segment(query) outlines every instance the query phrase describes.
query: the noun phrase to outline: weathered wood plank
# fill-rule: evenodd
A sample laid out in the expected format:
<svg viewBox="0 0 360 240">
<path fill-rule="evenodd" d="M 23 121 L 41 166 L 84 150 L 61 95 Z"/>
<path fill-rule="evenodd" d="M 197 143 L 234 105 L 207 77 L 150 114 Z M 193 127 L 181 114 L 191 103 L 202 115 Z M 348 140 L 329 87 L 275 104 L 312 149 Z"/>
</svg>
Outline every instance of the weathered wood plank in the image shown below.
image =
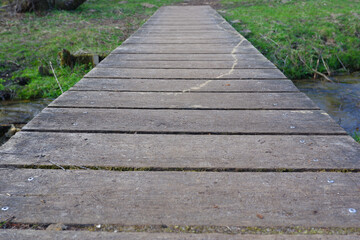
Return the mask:
<svg viewBox="0 0 360 240">
<path fill-rule="evenodd" d="M 165 168 L 214 169 L 292 169 L 296 170 L 303 169 L 360 169 L 360 146 L 349 136 L 286 136 L 246 135 L 171 135 L 108 134 L 78 133 L 55 133 L 19 132 L 12 139 L 0 148 L 1 166 L 12 165 L 53 165 L 53 163 L 64 166 L 128 167 L 139 168 Z"/>
<path fill-rule="evenodd" d="M 257 59 L 267 59 L 263 55 L 259 54 L 232 54 L 226 54 L 117 54 L 120 61 L 141 61 L 139 60 L 145 61 L 234 61 L 234 57 L 239 60 L 245 59 L 244 60 L 250 59 L 248 60 Z"/>
<path fill-rule="evenodd" d="M 144 24 L 141 28 L 141 30 L 148 30 L 165 31 L 174 32 L 186 30 L 184 31 L 211 31 L 228 30 L 232 28 L 227 28 L 214 25 L 204 25 L 206 26 L 200 25 L 195 25 L 185 26 L 187 25 L 180 26 L 175 28 L 171 26 L 161 25 L 159 26 L 158 24 L 152 25 L 148 24 Z"/>
<path fill-rule="evenodd" d="M 157 110 L 131 109 L 99 109 L 79 108 L 75 109 L 65 108 L 46 108 L 29 123 L 22 130 L 65 131 L 133 132 L 184 133 L 215 133 L 238 134 L 259 134 L 263 133 L 274 134 L 344 134 L 347 133 L 324 112 L 319 110 L 244 110 L 240 111 L 236 110 Z"/>
<path fill-rule="evenodd" d="M 285 75 L 277 69 L 232 69 L 234 70 L 226 69 L 141 69 L 121 68 L 123 69 L 109 68 L 93 68 L 89 73 L 84 76 L 87 77 L 110 78 L 136 78 L 159 79 L 227 79 L 279 79 L 283 78 L 286 79 Z"/>
<path fill-rule="evenodd" d="M 0 230 L 0 238 L 10 240 L 27 240 L 31 239 L 46 240 L 52 240 L 54 239 L 59 240 L 80 239 L 97 240 L 102 239 L 111 240 L 126 239 L 141 240 L 145 239 L 164 240 L 168 239 L 181 240 L 187 240 L 191 239 L 198 240 L 198 239 L 205 240 L 226 240 L 230 239 L 234 240 L 241 239 L 251 239 L 268 240 L 272 239 L 283 240 L 328 240 L 352 240 L 358 239 L 359 235 L 285 235 L 281 234 L 277 235 L 259 235 L 243 234 L 237 235 L 231 234 L 218 234 L 214 233 L 210 234 L 197 234 L 175 233 L 162 233 L 140 232 L 100 232 L 78 231 L 52 231 L 30 230 Z"/>
<path fill-rule="evenodd" d="M 194 86 L 183 93 L 162 93 L 158 92 L 154 93 L 137 92 L 110 92 L 82 91 L 70 91 L 66 92 L 61 96 L 50 104 L 51 107 L 68 107 L 113 108 L 123 108 L 160 109 L 164 108 L 173 109 L 275 109 L 320 109 L 304 94 L 299 92 L 297 93 L 189 93 L 192 89 L 196 90 L 199 86 Z"/>
<path fill-rule="evenodd" d="M 209 32 L 175 32 L 171 33 L 165 32 L 144 32 L 140 31 L 134 33 L 133 36 L 138 37 L 155 37 L 159 36 L 172 37 L 197 37 L 208 38 L 217 37 L 220 35 L 224 37 L 238 37 L 239 35 L 235 32 L 229 31 Z"/>
<path fill-rule="evenodd" d="M 233 61 L 119 61 L 116 54 L 113 54 L 109 56 L 99 64 L 96 66 L 102 68 L 133 68 L 144 69 L 148 68 L 153 69 L 162 69 L 166 68 L 173 69 L 203 69 L 201 68 L 210 69 L 232 69 L 230 68 L 239 69 L 276 69 L 275 65 L 269 61 L 264 59 L 262 60 L 250 60 L 238 61 L 235 65 Z"/>
<path fill-rule="evenodd" d="M 126 40 L 126 44 L 179 44 L 221 44 L 234 43 L 239 41 L 239 39 L 237 38 L 227 38 L 223 37 L 211 38 L 212 39 L 207 38 L 181 37 L 150 37 L 144 38 L 136 37 L 132 37 Z"/>
<path fill-rule="evenodd" d="M 201 29 L 181 28 L 152 28 L 149 27 L 145 28 L 141 28 L 137 31 L 135 35 L 144 34 L 154 33 L 169 34 L 170 37 L 173 34 L 180 34 L 178 33 L 185 34 L 197 35 L 200 34 L 217 34 L 227 36 L 238 35 L 238 32 L 233 32 L 232 30 L 225 28 L 220 27 L 211 29 Z M 230 33 L 230 35 L 227 34 Z"/>
<path fill-rule="evenodd" d="M 117 54 L 121 53 L 130 54 L 138 53 L 145 54 L 160 54 L 165 53 L 178 54 L 176 53 L 185 54 L 221 54 L 231 53 L 244 54 L 259 54 L 259 51 L 251 45 L 242 45 L 227 43 L 229 44 L 206 44 L 206 48 L 203 44 L 181 44 L 177 45 L 169 44 L 126 44 L 122 45 L 114 50 L 111 54 Z M 155 34 L 161 34 L 160 32 Z M 163 34 L 169 34 L 168 32 Z M 220 32 L 216 34 L 221 34 Z"/>
<path fill-rule="evenodd" d="M 159 18 L 157 19 L 153 18 L 155 19 L 150 19 L 143 25 L 150 25 L 165 26 L 163 25 L 170 26 L 183 26 L 200 25 L 204 25 L 208 26 L 211 25 L 211 26 L 222 23 L 222 21 L 215 19 L 208 19 L 190 20 L 186 20 L 182 21 L 179 19 L 161 19 Z"/>
<path fill-rule="evenodd" d="M 114 91 L 148 91 L 181 92 L 190 89 L 194 86 L 198 86 L 208 80 L 178 80 L 174 79 L 170 80 L 154 79 L 117 79 L 95 78 L 83 78 L 69 90 L 91 90 Z M 191 90 L 191 92 L 263 92 L 280 91 L 278 92 L 287 91 L 299 91 L 291 81 L 286 79 L 276 80 L 236 80 L 215 80 L 210 82 L 201 88 L 196 90 Z"/>
<path fill-rule="evenodd" d="M 175 26 L 173 27 L 180 26 L 207 26 L 220 25 L 220 27 L 223 22 L 219 20 L 207 20 L 189 21 L 169 20 L 154 19 L 150 19 L 143 25 L 146 26 Z"/>
<path fill-rule="evenodd" d="M 178 62 L 183 61 L 200 61 L 209 62 L 213 61 L 220 62 L 234 62 L 235 58 L 239 63 L 248 61 L 250 62 L 254 61 L 258 61 L 259 63 L 269 61 L 263 55 L 259 54 L 232 54 L 234 55 L 228 54 L 111 54 L 100 63 L 105 63 L 115 61 L 119 62 L 122 61 L 174 61 Z"/>
<path fill-rule="evenodd" d="M 143 225 L 154 225 L 239 226 L 263 226 L 270 227 L 293 226 L 316 227 L 358 227 L 360 223 L 360 214 L 349 213 L 349 208 L 360 209 L 359 190 L 356 183 L 360 181 L 360 173 L 273 173 L 253 172 L 249 173 L 167 172 L 140 172 L 96 171 L 86 170 L 72 171 L 32 169 L 13 170 L 9 169 L 1 169 L 1 182 L 8 182 L 2 185 L 2 192 L 10 195 L 0 194 L 1 206 L 7 206 L 9 210 L 1 212 L 0 221 L 15 215 L 16 222 L 29 223 L 100 224 Z M 263 219 L 258 218 L 257 214 L 263 215 Z M 34 180 L 28 181 L 31 176 Z"/>
</svg>

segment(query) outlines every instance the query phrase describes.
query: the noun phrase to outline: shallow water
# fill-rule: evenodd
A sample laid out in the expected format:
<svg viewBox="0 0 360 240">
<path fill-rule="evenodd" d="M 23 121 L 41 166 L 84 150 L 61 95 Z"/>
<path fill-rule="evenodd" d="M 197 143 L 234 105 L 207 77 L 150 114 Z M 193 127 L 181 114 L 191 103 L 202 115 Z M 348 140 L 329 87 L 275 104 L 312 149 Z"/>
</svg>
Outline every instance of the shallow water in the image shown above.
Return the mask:
<svg viewBox="0 0 360 240">
<path fill-rule="evenodd" d="M 15 100 L 7 101 L 0 101 L 0 125 L 15 124 L 24 124 L 28 122 L 52 101 L 51 99 L 39 99 L 37 100 L 29 100 L 13 101 Z"/>
<path fill-rule="evenodd" d="M 339 124 L 351 135 L 356 131 L 359 131 L 360 125 L 360 74 L 356 74 L 352 75 L 342 76 L 335 77 L 334 83 L 316 80 L 298 80 L 293 82 L 297 87 L 314 101 L 321 109 L 325 111 Z"/>
</svg>

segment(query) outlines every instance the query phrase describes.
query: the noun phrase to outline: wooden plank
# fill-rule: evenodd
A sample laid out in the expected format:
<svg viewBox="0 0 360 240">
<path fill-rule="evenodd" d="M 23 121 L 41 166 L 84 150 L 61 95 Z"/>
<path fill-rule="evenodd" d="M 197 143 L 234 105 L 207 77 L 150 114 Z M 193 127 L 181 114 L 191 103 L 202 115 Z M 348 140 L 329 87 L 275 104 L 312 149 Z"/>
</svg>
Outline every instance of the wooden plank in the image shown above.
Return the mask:
<svg viewBox="0 0 360 240">
<path fill-rule="evenodd" d="M 207 38 L 181 37 L 150 37 L 144 38 L 136 37 L 132 37 L 126 40 L 126 44 L 179 44 L 219 44 L 234 43 L 240 41 L 236 38 L 227 38 L 223 37 L 211 38 L 212 39 Z"/>
<path fill-rule="evenodd" d="M 99 64 L 96 66 L 99 68 L 130 68 L 147 69 L 145 68 L 155 69 L 159 68 L 162 69 L 166 68 L 173 69 L 203 69 L 201 68 L 210 69 L 230 69 L 234 66 L 234 69 L 255 69 L 253 68 L 262 69 L 276 69 L 274 64 L 267 60 L 256 60 L 238 61 L 235 65 L 233 61 L 117 61 L 117 54 L 113 54 L 109 56 Z"/>
<path fill-rule="evenodd" d="M 238 35 L 238 32 L 233 32 L 229 29 L 223 28 L 224 27 L 219 27 L 211 29 L 199 29 L 183 28 L 185 27 L 179 28 L 152 28 L 148 27 L 146 28 L 141 28 L 135 33 L 139 34 L 158 33 L 165 34 L 165 33 L 170 35 L 175 34 L 183 33 L 188 34 L 195 34 L 193 35 L 202 34 L 219 34 L 221 35 L 231 33 L 231 37 L 233 34 Z"/>
<path fill-rule="evenodd" d="M 165 108 L 170 109 L 275 109 L 320 109 L 304 94 L 299 92 L 297 93 L 190 93 L 189 91 L 198 87 L 194 85 L 193 89 L 189 88 L 187 92 L 181 93 L 162 93 L 158 92 L 154 93 L 136 92 L 114 92 L 78 91 L 72 91 L 66 92 L 61 96 L 50 104 L 51 107 L 69 107 L 102 108 L 122 108 L 161 109 Z"/>
<path fill-rule="evenodd" d="M 160 54 L 165 53 L 178 54 L 176 53 L 185 54 L 221 54 L 231 53 L 246 54 L 258 54 L 259 52 L 257 49 L 250 45 L 242 45 L 227 43 L 229 44 L 206 44 L 206 48 L 203 44 L 181 44 L 177 45 L 169 44 L 126 44 L 122 45 L 114 50 L 112 54 L 126 53 L 127 54 L 131 53 L 132 54 L 136 53 L 147 54 Z M 160 32 L 155 34 L 160 35 Z M 164 34 L 169 34 L 168 32 Z"/>
<path fill-rule="evenodd" d="M 51 165 L 55 163 L 62 166 L 77 166 L 150 168 L 221 169 L 259 169 L 279 170 L 324 169 L 359 169 L 360 146 L 349 136 L 311 136 L 301 135 L 297 136 L 235 135 L 183 135 L 123 134 L 65 133 L 19 132 L 12 139 L 0 148 L 1 166 L 26 165 Z"/>
<path fill-rule="evenodd" d="M 198 86 L 204 83 L 204 80 L 178 80 L 174 79 L 170 80 L 154 79 L 117 79 L 95 78 L 83 78 L 69 90 L 90 90 L 113 91 L 146 91 L 181 92 L 185 90 L 190 89 L 194 86 Z M 191 92 L 266 92 L 277 91 L 281 92 L 286 91 L 299 91 L 291 81 L 286 79 L 276 80 L 236 80 L 215 80 L 210 82 L 201 88 L 196 90 L 191 90 Z"/>
<path fill-rule="evenodd" d="M 199 31 L 191 30 L 173 31 L 165 32 L 167 31 L 149 30 L 139 30 L 132 36 L 137 37 L 144 37 L 142 38 L 151 37 L 170 37 L 187 38 L 191 37 L 204 38 L 209 37 L 207 38 L 218 37 L 220 36 L 224 38 L 225 37 L 230 38 L 235 37 L 239 38 L 238 32 L 235 32 L 231 30 L 219 29 L 220 30 L 212 31 Z M 227 46 L 221 46 L 224 48 Z M 241 40 L 242 38 L 238 39 Z"/>
<path fill-rule="evenodd" d="M 218 20 L 207 20 L 189 21 L 169 20 L 165 21 L 167 20 L 155 19 L 150 19 L 143 25 L 146 26 L 175 26 L 173 27 L 180 26 L 212 26 L 218 24 L 222 24 L 222 21 Z"/>
<path fill-rule="evenodd" d="M 219 37 L 219 34 L 223 37 L 230 37 L 235 36 L 233 37 L 238 37 L 237 33 L 233 32 L 224 32 L 226 31 L 219 33 L 207 33 L 208 32 L 196 33 L 191 32 L 183 33 L 162 33 L 158 32 L 150 33 L 140 33 L 142 32 L 137 33 L 137 32 L 133 34 L 133 36 L 138 37 L 187 37 L 208 38 Z"/>
<path fill-rule="evenodd" d="M 263 55 L 259 54 L 230 54 L 117 54 L 120 61 L 141 61 L 139 60 L 146 61 L 234 61 L 234 57 L 239 60 L 247 59 L 251 60 L 256 59 L 267 59 Z M 107 59 L 103 60 L 104 61 Z"/>
<path fill-rule="evenodd" d="M 225 28 L 221 26 L 213 25 L 204 25 L 206 26 L 200 25 L 195 25 L 185 26 L 187 25 L 180 26 L 175 28 L 171 26 L 160 26 L 156 24 L 155 25 L 145 24 L 139 29 L 143 30 L 147 30 L 166 31 L 172 32 L 183 31 L 217 31 L 227 29 L 231 29 L 229 28 Z"/>
<path fill-rule="evenodd" d="M 228 172 L 150 172 L 134 171 L 128 172 L 92 170 L 71 171 L 34 169 L 1 169 L 1 182 L 8 182 L 2 186 L 2 192 L 11 195 L 1 194 L 0 198 L 2 205 L 8 207 L 8 211 L 3 211 L 0 217 L 1 222 L 15 215 L 16 222 L 27 223 L 100 224 L 139 225 L 167 225 L 224 226 L 273 227 L 292 226 L 315 227 L 358 227 L 360 223 L 360 214 L 349 213 L 349 208 L 360 209 L 359 190 L 356 183 L 360 181 L 360 173 L 317 172 L 313 173 L 275 173 L 253 172 L 240 173 Z M 259 218 L 256 214 L 261 214 L 263 218 Z M 33 178 L 30 182 L 27 178 Z"/>
<path fill-rule="evenodd" d="M 236 110 L 157 110 L 131 109 L 99 109 L 79 108 L 75 109 L 65 108 L 46 108 L 22 129 L 26 130 L 59 131 L 114 132 L 145 132 L 150 133 L 154 132 L 163 133 L 215 133 L 238 134 L 259 134 L 263 133 L 272 134 L 347 134 L 344 130 L 329 117 L 325 112 L 318 110 L 245 110 L 240 111 Z"/>
<path fill-rule="evenodd" d="M 215 19 L 210 19 L 188 20 L 181 21 L 180 19 L 168 19 L 170 20 L 163 19 L 159 19 L 161 18 L 155 19 L 156 18 L 152 19 L 149 19 L 146 23 L 146 25 L 151 25 L 164 26 L 162 25 L 171 26 L 183 26 L 200 25 L 204 25 L 209 26 L 209 25 L 213 26 L 215 24 L 220 24 L 223 22 L 222 21 Z"/>
<path fill-rule="evenodd" d="M 84 76 L 86 77 L 109 78 L 135 78 L 158 79 L 226 79 L 282 79 L 280 78 L 286 79 L 285 75 L 277 69 L 232 69 L 234 70 L 226 69 L 143 69 L 139 70 L 139 69 L 124 68 L 120 69 L 112 68 L 93 68 L 89 73 Z"/>
<path fill-rule="evenodd" d="M 110 240 L 127 239 L 139 240 L 148 239 L 164 240 L 168 239 L 181 240 L 191 239 L 198 240 L 226 240 L 230 239 L 234 240 L 241 239 L 250 239 L 269 240 L 273 239 L 282 240 L 323 240 L 352 240 L 358 239 L 359 235 L 281 235 L 283 234 L 275 235 L 261 235 L 241 234 L 237 235 L 231 234 L 221 234 L 213 233 L 209 234 L 203 233 L 204 234 L 178 233 L 163 233 L 141 232 L 105 232 L 75 231 L 52 231 L 30 230 L 0 230 L 0 238 L 10 240 L 26 240 L 31 239 L 46 240 L 50 240 L 54 239 L 58 240 L 81 239 L 95 240 L 102 239 Z"/>
<path fill-rule="evenodd" d="M 250 62 L 254 61 L 258 61 L 259 63 L 268 61 L 270 61 L 260 54 L 232 54 L 234 55 L 228 54 L 111 54 L 100 63 L 107 63 L 115 61 L 117 62 L 126 61 L 174 61 L 178 62 L 183 61 L 198 61 L 209 62 L 213 61 L 220 62 L 234 62 L 235 59 L 237 59 L 238 63 L 249 61 Z"/>
</svg>

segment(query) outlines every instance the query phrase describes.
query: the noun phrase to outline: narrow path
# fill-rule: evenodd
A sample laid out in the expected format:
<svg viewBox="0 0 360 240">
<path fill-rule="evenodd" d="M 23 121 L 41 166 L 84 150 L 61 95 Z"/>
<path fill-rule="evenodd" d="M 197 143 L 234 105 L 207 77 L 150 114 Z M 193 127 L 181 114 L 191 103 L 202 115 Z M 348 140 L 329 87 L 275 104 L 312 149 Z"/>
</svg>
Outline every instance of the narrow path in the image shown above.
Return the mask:
<svg viewBox="0 0 360 240">
<path fill-rule="evenodd" d="M 0 220 L 8 229 L 0 229 L 0 239 L 70 239 L 226 239 L 230 236 L 234 239 L 327 239 L 356 239 L 360 233 L 360 146 L 322 110 L 321 110 L 256 49 L 230 26 L 218 13 L 208 6 L 162 7 L 134 34 L 72 88 L 54 101 L 0 149 L 0 201 L 1 205 Z M 57 232 L 44 229 L 57 229 L 65 230 Z"/>
</svg>

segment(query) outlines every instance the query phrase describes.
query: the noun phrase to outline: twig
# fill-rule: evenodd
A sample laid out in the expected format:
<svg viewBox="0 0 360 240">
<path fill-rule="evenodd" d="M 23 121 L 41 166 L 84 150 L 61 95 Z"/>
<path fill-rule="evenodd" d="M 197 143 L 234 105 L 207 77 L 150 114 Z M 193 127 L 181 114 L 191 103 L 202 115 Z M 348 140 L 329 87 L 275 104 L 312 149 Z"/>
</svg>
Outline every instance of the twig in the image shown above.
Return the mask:
<svg viewBox="0 0 360 240">
<path fill-rule="evenodd" d="M 316 68 L 315 70 L 317 70 L 319 66 L 320 56 L 317 61 Z M 313 78 L 316 79 L 317 78 L 317 74 L 315 71 Z"/>
<path fill-rule="evenodd" d="M 336 56 L 338 60 L 341 64 L 345 71 L 349 73 L 349 72 L 340 59 L 336 53 Z"/>
<path fill-rule="evenodd" d="M 279 44 L 270 38 L 261 34 L 260 33 L 261 37 L 262 37 L 266 40 L 269 40 L 279 47 Z"/>
<path fill-rule="evenodd" d="M 327 71 L 329 76 L 331 76 L 331 72 L 329 68 L 323 58 L 321 54 L 321 58 L 324 65 Z"/>
<path fill-rule="evenodd" d="M 9 60 L 6 61 L 10 63 L 11 63 L 17 66 L 18 67 L 19 67 L 21 66 L 17 63 L 13 61 Z"/>
<path fill-rule="evenodd" d="M 50 163 L 60 168 L 65 171 L 66 171 L 66 169 L 58 164 L 53 162 L 50 160 L 48 160 Z"/>
<path fill-rule="evenodd" d="M 0 227 L 2 227 L 8 223 L 11 223 L 15 218 L 15 216 L 11 216 L 13 217 L 10 217 L 5 220 L 1 222 L 0 223 Z"/>
<path fill-rule="evenodd" d="M 60 89 L 62 93 L 64 93 L 62 88 L 58 80 L 52 65 L 51 60 L 50 62 L 50 66 L 51 68 L 55 78 Z"/>
<path fill-rule="evenodd" d="M 75 166 L 82 169 L 89 170 L 89 168 L 83 166 L 75 165 L 73 166 Z"/>
<path fill-rule="evenodd" d="M 315 73 L 323 77 L 324 78 L 328 81 L 333 83 L 333 81 L 328 77 L 324 74 L 308 66 L 304 60 L 302 59 L 300 55 L 298 55 L 301 62 L 303 62 L 303 64 Z"/>
</svg>

